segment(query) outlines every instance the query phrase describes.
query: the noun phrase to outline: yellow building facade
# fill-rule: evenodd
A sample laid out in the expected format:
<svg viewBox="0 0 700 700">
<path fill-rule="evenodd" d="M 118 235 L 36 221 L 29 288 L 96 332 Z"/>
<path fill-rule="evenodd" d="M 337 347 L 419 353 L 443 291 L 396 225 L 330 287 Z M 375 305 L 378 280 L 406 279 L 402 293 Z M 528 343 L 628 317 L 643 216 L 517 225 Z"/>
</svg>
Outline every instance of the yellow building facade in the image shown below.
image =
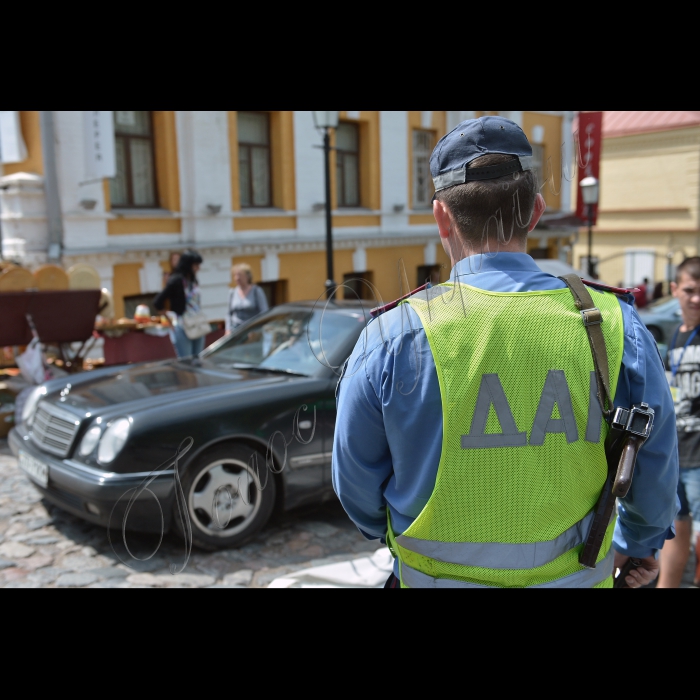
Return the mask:
<svg viewBox="0 0 700 700">
<path fill-rule="evenodd" d="M 113 294 L 117 317 L 128 313 L 138 299 L 159 292 L 170 253 L 194 247 L 205 259 L 199 274 L 205 309 L 211 318 L 224 318 L 232 264 L 246 261 L 273 303 L 319 298 L 324 295 L 326 276 L 323 151 L 321 134 L 315 129 L 311 111 L 215 112 L 113 112 L 117 176 L 95 182 L 85 181 L 82 112 L 54 112 L 57 172 L 63 225 L 62 260 L 65 267 L 79 262 L 93 265 Z M 496 113 L 520 123 L 537 149 L 545 179 L 548 161 L 558 174 L 561 153 L 571 153 L 571 112 L 341 111 L 338 128 L 332 131 L 330 170 L 335 283 L 350 285 L 339 296 L 366 295 L 373 288 L 379 301 L 390 301 L 423 283 L 427 277 L 443 280 L 450 275 L 450 263 L 439 242 L 431 205 L 433 190 L 428 168 L 429 155 L 438 139 L 464 119 Z M 22 237 L 24 211 L 29 211 L 28 197 L 18 178 L 27 173 L 37 189 L 44 174 L 39 112 L 20 112 L 20 123 L 28 157 L 20 162 L 3 164 L 3 250 L 9 253 Z M 536 231 L 529 245 L 538 257 L 565 257 L 570 232 Z M 549 185 L 542 189 L 550 212 L 570 209 L 570 189 Z M 40 249 L 25 250 L 28 266 L 44 262 Z M 369 285 L 353 283 L 353 279 L 365 280 Z"/>
<path fill-rule="evenodd" d="M 652 285 L 661 281 L 666 292 L 669 275 L 673 278 L 675 266 L 685 258 L 700 252 L 700 112 L 604 112 L 600 175 L 599 211 L 597 225 L 593 227 L 593 258 L 598 261 L 599 279 L 611 284 L 638 285 L 646 276 Z M 585 270 L 588 242 L 587 229 L 582 228 L 574 252 L 575 261 Z"/>
</svg>

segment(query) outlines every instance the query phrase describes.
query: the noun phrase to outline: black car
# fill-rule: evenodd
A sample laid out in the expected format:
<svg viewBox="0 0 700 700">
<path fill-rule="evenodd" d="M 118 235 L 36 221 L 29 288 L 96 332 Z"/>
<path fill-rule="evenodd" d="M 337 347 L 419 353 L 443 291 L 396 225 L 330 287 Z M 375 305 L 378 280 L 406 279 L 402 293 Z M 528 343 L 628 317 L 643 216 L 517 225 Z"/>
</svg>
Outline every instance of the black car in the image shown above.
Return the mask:
<svg viewBox="0 0 700 700">
<path fill-rule="evenodd" d="M 333 496 L 330 471 L 335 415 L 335 391 L 342 364 L 351 351 L 370 317 L 359 301 L 289 303 L 272 309 L 206 348 L 199 356 L 98 370 L 50 381 L 36 388 L 25 402 L 22 418 L 9 435 L 9 444 L 23 469 L 46 499 L 81 517 L 117 532 L 122 528 L 146 532 L 174 531 L 186 537 L 191 526 L 192 542 L 202 548 L 235 547 L 263 527 L 275 509 L 285 510 Z"/>
</svg>

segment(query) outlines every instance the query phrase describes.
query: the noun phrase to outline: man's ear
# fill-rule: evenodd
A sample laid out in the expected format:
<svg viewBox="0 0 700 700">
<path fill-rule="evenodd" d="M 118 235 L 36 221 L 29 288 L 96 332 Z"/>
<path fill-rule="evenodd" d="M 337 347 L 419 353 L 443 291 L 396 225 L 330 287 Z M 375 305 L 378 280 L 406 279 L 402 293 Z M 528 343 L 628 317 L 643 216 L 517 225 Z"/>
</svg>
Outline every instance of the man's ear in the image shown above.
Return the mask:
<svg viewBox="0 0 700 700">
<path fill-rule="evenodd" d="M 528 232 L 532 232 L 536 225 L 540 219 L 546 208 L 546 204 L 544 199 L 539 191 L 536 195 L 534 205 L 533 214 L 528 228 Z"/>
<path fill-rule="evenodd" d="M 446 239 L 450 237 L 451 223 L 452 223 L 449 211 L 443 202 L 436 199 L 433 202 L 433 213 L 437 224 L 440 237 Z"/>
<path fill-rule="evenodd" d="M 677 296 L 678 286 L 676 282 L 671 280 L 670 284 L 670 288 L 671 294 L 675 297 Z"/>
</svg>

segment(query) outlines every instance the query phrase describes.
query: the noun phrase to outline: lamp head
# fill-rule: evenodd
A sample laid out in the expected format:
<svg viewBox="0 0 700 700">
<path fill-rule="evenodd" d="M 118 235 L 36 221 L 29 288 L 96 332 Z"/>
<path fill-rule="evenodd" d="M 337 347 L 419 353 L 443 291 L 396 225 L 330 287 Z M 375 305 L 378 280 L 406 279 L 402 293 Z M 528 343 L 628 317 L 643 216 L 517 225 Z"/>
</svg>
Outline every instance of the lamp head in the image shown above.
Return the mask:
<svg viewBox="0 0 700 700">
<path fill-rule="evenodd" d="M 598 203 L 599 193 L 599 180 L 592 176 L 588 176 L 580 181 L 581 193 L 583 202 L 588 205 L 592 205 Z"/>
<path fill-rule="evenodd" d="M 312 111 L 314 124 L 317 129 L 322 128 L 337 128 L 339 119 L 339 111 Z"/>
</svg>

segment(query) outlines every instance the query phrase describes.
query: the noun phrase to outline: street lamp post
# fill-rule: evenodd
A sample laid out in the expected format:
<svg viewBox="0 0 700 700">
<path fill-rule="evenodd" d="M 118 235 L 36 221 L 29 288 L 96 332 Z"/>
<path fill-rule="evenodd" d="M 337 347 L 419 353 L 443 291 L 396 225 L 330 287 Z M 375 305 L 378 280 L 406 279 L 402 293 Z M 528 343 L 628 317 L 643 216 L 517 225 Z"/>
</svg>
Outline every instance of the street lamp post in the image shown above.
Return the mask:
<svg viewBox="0 0 700 700">
<path fill-rule="evenodd" d="M 313 111 L 315 128 L 324 130 L 323 139 L 325 183 L 325 205 L 327 278 L 325 284 L 327 298 L 332 298 L 336 285 L 333 279 L 333 253 L 332 230 L 331 199 L 330 162 L 330 130 L 338 127 L 339 111 Z"/>
<path fill-rule="evenodd" d="M 581 180 L 580 185 L 582 198 L 587 210 L 588 236 L 588 273 L 589 277 L 594 278 L 594 274 L 592 258 L 592 230 L 593 206 L 598 203 L 599 191 L 599 180 L 591 175 Z"/>
</svg>

